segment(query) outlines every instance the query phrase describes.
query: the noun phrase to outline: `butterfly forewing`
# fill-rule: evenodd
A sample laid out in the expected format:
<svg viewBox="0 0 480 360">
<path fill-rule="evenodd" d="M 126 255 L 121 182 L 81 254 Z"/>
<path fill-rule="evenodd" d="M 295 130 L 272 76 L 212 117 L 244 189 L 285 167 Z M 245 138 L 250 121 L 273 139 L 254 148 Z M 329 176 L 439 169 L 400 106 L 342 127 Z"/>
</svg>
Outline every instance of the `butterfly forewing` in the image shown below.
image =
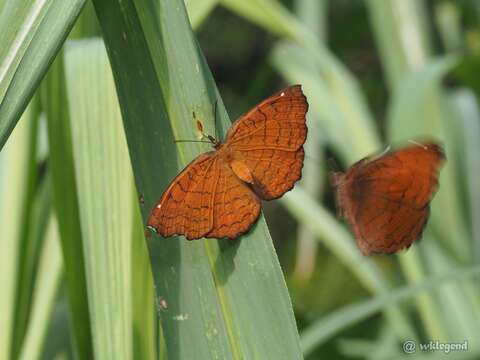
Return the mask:
<svg viewBox="0 0 480 360">
<path fill-rule="evenodd" d="M 306 138 L 307 128 L 305 122 L 305 115 L 308 109 L 308 104 L 299 84 L 288 88 L 274 95 L 258 105 L 249 112 L 241 117 L 233 124 L 226 137 L 225 143 L 229 145 L 232 150 L 244 150 L 267 149 L 294 151 L 299 149 L 304 143 Z"/>
<path fill-rule="evenodd" d="M 303 145 L 306 139 L 307 130 L 306 123 L 306 113 L 308 109 L 308 104 L 300 86 L 296 85 L 283 90 L 260 104 L 236 121 L 228 133 L 224 144 L 232 151 L 234 157 L 244 162 L 251 171 L 255 180 L 253 188 L 262 199 L 269 200 L 277 198 L 292 188 L 295 182 L 300 179 L 303 165 L 304 155 Z"/>
<path fill-rule="evenodd" d="M 218 160 L 214 152 L 210 152 L 201 155 L 189 164 L 172 182 L 162 196 L 158 204 L 153 209 L 147 223 L 148 226 L 153 228 L 161 235 L 165 237 L 171 236 L 176 234 L 183 235 L 189 239 L 194 239 L 202 237 L 212 229 L 213 225 L 213 196 L 218 180 L 212 170 Z"/>
</svg>

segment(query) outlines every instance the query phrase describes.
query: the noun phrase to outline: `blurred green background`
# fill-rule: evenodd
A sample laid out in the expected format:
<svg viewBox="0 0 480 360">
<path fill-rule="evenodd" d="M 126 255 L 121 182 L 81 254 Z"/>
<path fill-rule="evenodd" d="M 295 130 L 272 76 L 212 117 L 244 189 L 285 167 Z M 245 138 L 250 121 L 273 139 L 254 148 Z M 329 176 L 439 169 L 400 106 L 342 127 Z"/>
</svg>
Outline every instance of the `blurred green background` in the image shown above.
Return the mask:
<svg viewBox="0 0 480 360">
<path fill-rule="evenodd" d="M 0 359 L 351 359 L 440 359 L 480 359 L 480 98 L 480 3 L 473 0 L 333 0 L 152 0 L 19 0 L 0 1 L 0 261 Z M 301 84 L 310 104 L 307 120 L 309 129 L 302 181 L 281 199 L 263 204 L 264 215 L 248 234 L 235 242 L 208 240 L 189 242 L 180 237 L 168 239 L 145 235 L 143 223 L 168 183 L 195 156 L 211 148 L 204 144 L 174 143 L 173 139 L 195 139 L 193 111 L 202 118 L 208 133 L 215 134 L 213 104 L 218 101 L 220 115 L 216 131 L 223 137 L 230 122 L 278 90 L 295 83 Z M 429 135 L 444 145 L 447 158 L 424 237 L 406 252 L 389 256 L 362 257 L 345 222 L 338 220 L 328 176 L 334 162 L 342 170 L 369 154 Z M 468 344 L 468 351 L 424 351 L 419 346 L 431 342 Z M 418 346 L 408 355 L 402 345 L 409 339 Z"/>
</svg>

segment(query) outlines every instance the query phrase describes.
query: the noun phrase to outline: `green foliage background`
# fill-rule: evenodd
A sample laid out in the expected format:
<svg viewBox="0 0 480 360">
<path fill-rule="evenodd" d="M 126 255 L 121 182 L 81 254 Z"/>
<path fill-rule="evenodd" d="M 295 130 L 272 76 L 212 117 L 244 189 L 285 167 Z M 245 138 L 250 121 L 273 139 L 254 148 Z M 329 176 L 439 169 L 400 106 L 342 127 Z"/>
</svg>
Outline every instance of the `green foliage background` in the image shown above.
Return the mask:
<svg viewBox="0 0 480 360">
<path fill-rule="evenodd" d="M 476 1 L 371 0 L 357 1 L 297 0 L 163 0 L 21 0 L 0 1 L 0 285 L 0 359 L 124 359 L 230 359 L 433 358 L 440 353 L 405 354 L 401 345 L 406 340 L 468 343 L 468 351 L 449 354 L 455 358 L 480 358 L 480 221 L 480 104 L 480 7 Z M 235 242 L 207 240 L 193 242 L 144 236 L 144 221 L 170 180 L 193 158 L 210 147 L 199 143 L 174 143 L 174 139 L 195 139 L 194 111 L 204 122 L 207 133 L 224 135 L 232 120 L 284 86 L 301 83 L 309 101 L 307 154 L 301 183 L 279 201 L 263 205 L 268 225 L 263 216 L 248 234 Z M 336 218 L 328 176 L 328 159 L 335 159 L 342 169 L 368 154 L 427 135 L 444 144 L 448 161 L 440 176 L 440 189 L 432 204 L 432 215 L 422 241 L 406 252 L 387 257 L 362 257 L 346 225 Z M 213 105 L 217 100 L 220 115 L 214 130 Z"/>
</svg>

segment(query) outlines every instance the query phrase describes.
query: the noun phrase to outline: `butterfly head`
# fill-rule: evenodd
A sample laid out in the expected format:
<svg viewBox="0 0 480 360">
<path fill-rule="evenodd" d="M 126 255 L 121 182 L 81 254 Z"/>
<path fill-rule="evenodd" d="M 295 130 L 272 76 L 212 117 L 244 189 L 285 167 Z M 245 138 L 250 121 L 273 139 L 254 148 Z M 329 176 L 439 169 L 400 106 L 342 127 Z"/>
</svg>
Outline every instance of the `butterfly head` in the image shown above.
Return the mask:
<svg viewBox="0 0 480 360">
<path fill-rule="evenodd" d="M 339 187 L 345 180 L 345 174 L 339 171 L 333 171 L 329 173 L 330 181 L 333 187 Z"/>
</svg>

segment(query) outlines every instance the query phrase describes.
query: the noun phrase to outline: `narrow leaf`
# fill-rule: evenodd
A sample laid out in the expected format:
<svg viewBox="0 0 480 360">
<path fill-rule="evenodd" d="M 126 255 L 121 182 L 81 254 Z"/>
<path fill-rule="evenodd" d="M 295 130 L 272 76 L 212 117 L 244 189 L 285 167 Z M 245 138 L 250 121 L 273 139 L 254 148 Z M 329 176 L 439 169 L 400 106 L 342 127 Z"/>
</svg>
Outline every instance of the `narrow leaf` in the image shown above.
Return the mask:
<svg viewBox="0 0 480 360">
<path fill-rule="evenodd" d="M 37 87 L 67 35 L 86 0 L 52 0 L 36 1 L 30 0 L 19 2 L 5 2 L 0 20 L 7 33 L 0 41 L 0 94 L 0 149 L 2 148 Z"/>
<path fill-rule="evenodd" d="M 131 253 L 132 215 L 132 184 L 131 170 L 112 76 L 103 44 L 100 40 L 84 40 L 68 43 L 65 52 L 65 72 L 71 122 L 72 140 L 76 182 L 78 186 L 80 222 L 82 232 L 89 305 L 91 316 L 95 358 L 108 359 L 114 354 L 117 359 L 132 359 Z"/>
</svg>

